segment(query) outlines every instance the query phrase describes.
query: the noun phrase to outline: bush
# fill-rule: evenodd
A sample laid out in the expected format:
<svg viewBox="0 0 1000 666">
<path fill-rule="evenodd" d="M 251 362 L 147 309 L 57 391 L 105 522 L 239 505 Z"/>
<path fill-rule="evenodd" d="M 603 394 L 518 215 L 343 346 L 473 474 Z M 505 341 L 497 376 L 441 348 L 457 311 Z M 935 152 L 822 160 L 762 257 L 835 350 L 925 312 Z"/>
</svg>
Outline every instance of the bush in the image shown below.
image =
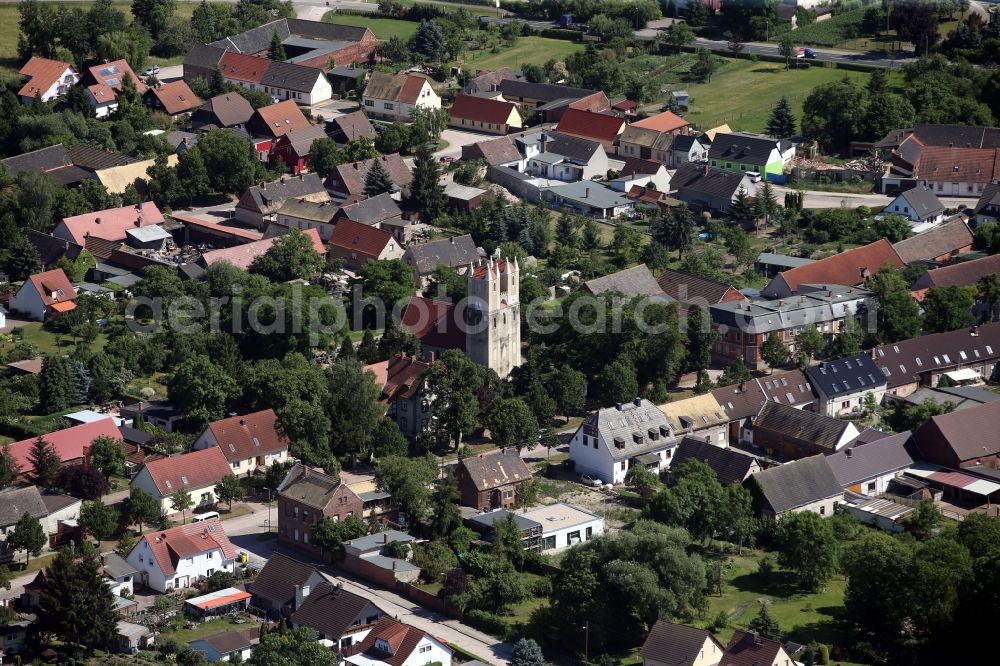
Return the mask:
<svg viewBox="0 0 1000 666">
<path fill-rule="evenodd" d="M 531 592 L 533 596 L 543 598 L 548 597 L 552 591 L 552 581 L 548 578 L 539 578 L 531 586 Z"/>
<path fill-rule="evenodd" d="M 774 556 L 769 554 L 761 558 L 758 563 L 758 573 L 761 575 L 766 577 L 771 575 L 777 569 L 777 564 Z"/>
<path fill-rule="evenodd" d="M 818 649 L 819 655 L 817 661 L 820 666 L 824 666 L 829 664 L 830 658 L 830 649 L 828 645 L 824 644 L 819 644 Z"/>
<path fill-rule="evenodd" d="M 502 639 L 506 638 L 507 627 L 506 623 L 498 616 L 488 612 L 476 609 L 472 609 L 464 614 L 464 621 L 472 627 L 490 634 Z"/>
<path fill-rule="evenodd" d="M 728 613 L 724 611 L 719 611 L 719 612 L 714 619 L 711 626 L 712 630 L 718 632 L 728 627 L 730 618 Z"/>
</svg>

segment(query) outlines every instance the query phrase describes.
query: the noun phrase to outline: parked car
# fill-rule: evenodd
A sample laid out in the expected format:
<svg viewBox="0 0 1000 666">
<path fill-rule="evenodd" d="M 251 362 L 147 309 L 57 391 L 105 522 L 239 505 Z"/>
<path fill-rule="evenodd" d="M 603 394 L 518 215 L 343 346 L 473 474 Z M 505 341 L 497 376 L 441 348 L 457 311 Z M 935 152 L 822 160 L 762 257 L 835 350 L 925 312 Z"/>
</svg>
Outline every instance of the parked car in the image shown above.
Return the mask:
<svg viewBox="0 0 1000 666">
<path fill-rule="evenodd" d="M 604 485 L 602 481 L 598 478 L 588 473 L 581 474 L 581 482 L 585 485 L 592 487 L 600 487 Z"/>
<path fill-rule="evenodd" d="M 804 51 L 804 55 L 806 58 L 813 59 L 817 57 L 817 55 L 813 50 L 809 48 L 805 48 Z"/>
<path fill-rule="evenodd" d="M 149 76 L 154 76 L 160 72 L 160 68 L 158 65 L 154 65 L 145 70 L 144 75 L 148 77 Z"/>
<path fill-rule="evenodd" d="M 446 163 L 450 163 L 456 160 L 453 156 L 442 156 L 440 159 L 441 162 Z"/>
</svg>

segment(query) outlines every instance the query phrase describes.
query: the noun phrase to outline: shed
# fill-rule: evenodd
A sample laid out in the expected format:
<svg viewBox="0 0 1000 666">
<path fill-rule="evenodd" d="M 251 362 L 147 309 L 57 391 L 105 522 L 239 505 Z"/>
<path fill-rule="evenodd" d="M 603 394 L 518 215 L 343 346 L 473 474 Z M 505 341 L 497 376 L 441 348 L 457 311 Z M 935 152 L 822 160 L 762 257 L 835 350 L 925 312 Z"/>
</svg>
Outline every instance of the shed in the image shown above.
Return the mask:
<svg viewBox="0 0 1000 666">
<path fill-rule="evenodd" d="M 234 611 L 246 610 L 249 600 L 252 596 L 249 592 L 235 587 L 231 587 L 188 599 L 185 603 L 185 613 L 190 616 L 197 617 L 216 615 L 222 615 Z"/>
<path fill-rule="evenodd" d="M 161 250 L 165 249 L 167 242 L 171 240 L 171 234 L 160 226 L 154 226 L 138 227 L 126 230 L 126 241 L 130 246 L 141 249 Z"/>
<path fill-rule="evenodd" d="M 482 205 L 482 198 L 489 191 L 484 189 L 475 187 L 467 186 L 452 182 L 445 186 L 445 193 L 448 198 L 448 205 L 451 209 L 466 211 L 478 208 Z"/>
</svg>

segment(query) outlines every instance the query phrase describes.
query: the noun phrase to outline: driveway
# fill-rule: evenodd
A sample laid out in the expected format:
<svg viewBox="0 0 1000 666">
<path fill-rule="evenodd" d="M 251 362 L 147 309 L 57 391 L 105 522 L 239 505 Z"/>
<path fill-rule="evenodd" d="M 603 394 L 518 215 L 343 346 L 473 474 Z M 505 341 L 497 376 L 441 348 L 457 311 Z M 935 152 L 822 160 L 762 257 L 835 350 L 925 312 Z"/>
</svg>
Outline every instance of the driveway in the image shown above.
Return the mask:
<svg viewBox="0 0 1000 666">
<path fill-rule="evenodd" d="M 15 328 L 20 328 L 31 324 L 38 323 L 31 320 L 25 320 L 17 318 L 8 313 L 5 319 L 5 325 L 0 329 L 0 333 L 8 333 Z"/>
<path fill-rule="evenodd" d="M 438 157 L 447 156 L 460 157 L 462 147 L 482 141 L 489 141 L 500 137 L 496 135 L 481 133 L 470 132 L 448 128 L 443 131 L 441 138 L 449 143 L 447 147 L 434 153 Z"/>
</svg>

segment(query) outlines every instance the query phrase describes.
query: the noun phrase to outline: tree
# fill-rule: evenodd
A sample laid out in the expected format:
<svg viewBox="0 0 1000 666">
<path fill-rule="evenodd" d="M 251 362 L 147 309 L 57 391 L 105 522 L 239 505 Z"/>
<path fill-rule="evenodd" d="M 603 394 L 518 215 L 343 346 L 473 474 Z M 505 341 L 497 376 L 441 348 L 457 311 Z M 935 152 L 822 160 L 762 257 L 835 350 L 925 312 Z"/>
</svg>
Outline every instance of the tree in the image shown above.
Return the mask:
<svg viewBox="0 0 1000 666">
<path fill-rule="evenodd" d="M 917 56 L 923 56 L 928 55 L 932 47 L 936 46 L 940 36 L 938 30 L 939 19 L 935 3 L 927 3 L 916 0 L 903 0 L 895 3 L 893 7 L 899 40 L 913 43 Z"/>
<path fill-rule="evenodd" d="M 954 408 L 954 403 L 947 401 L 942 404 L 930 399 L 918 404 L 911 404 L 903 402 L 898 403 L 886 412 L 886 420 L 895 432 L 904 432 L 908 430 L 915 430 L 934 416 L 950 413 Z"/>
<path fill-rule="evenodd" d="M 200 4 L 193 10 L 191 20 L 191 26 L 194 33 L 200 43 L 208 43 L 216 39 L 215 22 L 215 13 L 209 5 L 206 0 L 202 0 Z"/>
<path fill-rule="evenodd" d="M 795 340 L 799 358 L 802 363 L 807 365 L 822 352 L 826 344 L 824 337 L 814 325 L 806 325 L 802 329 L 796 336 Z"/>
<path fill-rule="evenodd" d="M 563 365 L 544 375 L 543 382 L 549 393 L 555 399 L 558 412 L 563 415 L 570 416 L 579 413 L 584 407 L 587 389 L 586 375 L 568 365 Z"/>
<path fill-rule="evenodd" d="M 221 501 L 228 502 L 230 511 L 232 511 L 232 505 L 234 501 L 240 501 L 245 497 L 246 493 L 244 488 L 238 477 L 232 474 L 222 477 L 215 487 L 215 495 Z"/>
<path fill-rule="evenodd" d="M 676 49 L 678 55 L 681 51 L 682 47 L 695 39 L 695 34 L 692 28 L 686 22 L 674 21 L 665 33 L 665 41 Z"/>
<path fill-rule="evenodd" d="M 141 533 L 144 524 L 150 523 L 158 519 L 161 514 L 161 508 L 152 496 L 140 488 L 132 488 L 129 498 L 125 499 L 124 514 L 128 524 L 137 524 Z"/>
<path fill-rule="evenodd" d="M 457 478 L 454 471 L 449 471 L 438 482 L 431 499 L 431 530 L 435 537 L 441 539 L 447 539 L 453 531 L 462 525 L 461 513 L 459 507 L 462 501 Z"/>
<path fill-rule="evenodd" d="M 866 104 L 866 93 L 851 80 L 845 77 L 844 79 L 819 85 L 804 99 L 801 126 L 802 132 L 806 137 L 817 141 L 824 150 L 838 150 L 845 149 L 850 141 L 859 134 L 861 121 Z"/>
<path fill-rule="evenodd" d="M 290 229 L 287 233 L 277 238 L 267 251 L 253 260 L 250 266 L 250 272 L 263 275 L 273 282 L 285 282 L 296 279 L 312 279 L 321 273 L 325 264 L 324 258 L 315 248 L 312 237 L 297 229 Z"/>
<path fill-rule="evenodd" d="M 115 551 L 113 551 L 125 560 L 138 543 L 138 542 L 131 530 L 126 529 L 123 533 L 115 547 Z"/>
<path fill-rule="evenodd" d="M 779 52 L 785 59 L 786 70 L 790 69 L 790 62 L 796 55 L 796 47 L 791 32 L 785 32 L 781 37 L 779 41 L 778 48 Z M 770 134 L 774 137 L 779 135 Z"/>
<path fill-rule="evenodd" d="M 394 192 L 395 186 L 389 173 L 377 157 L 366 175 L 364 192 L 367 197 L 374 197 L 380 194 Z"/>
<path fill-rule="evenodd" d="M 796 129 L 796 124 L 794 114 L 790 102 L 786 96 L 782 96 L 772 111 L 765 128 L 765 132 L 770 136 L 779 139 L 794 136 Z"/>
<path fill-rule="evenodd" d="M 409 445 L 407 440 L 400 430 L 396 422 L 390 418 L 383 418 L 378 423 L 373 434 L 374 454 L 377 458 L 394 455 L 406 455 Z"/>
<path fill-rule="evenodd" d="M 124 445 L 121 441 L 105 436 L 101 436 L 90 442 L 89 457 L 90 464 L 103 472 L 106 477 L 124 474 L 126 461 Z"/>
<path fill-rule="evenodd" d="M 7 537 L 6 542 L 7 547 L 15 551 L 20 550 L 25 551 L 25 567 L 27 567 L 31 557 L 39 555 L 47 542 L 47 537 L 39 520 L 26 511 L 17 522 Z"/>
<path fill-rule="evenodd" d="M 756 259 L 758 253 L 754 248 L 749 235 L 741 228 L 736 226 L 726 227 L 724 234 L 724 242 L 729 253 L 733 255 L 734 259 L 734 269 L 746 269 L 752 267 Z M 757 202 L 762 201 L 758 196 Z"/>
<path fill-rule="evenodd" d="M 1000 275 L 993 273 L 982 276 L 976 286 L 979 296 L 986 306 L 983 316 L 983 322 L 993 322 L 996 318 L 996 307 L 1000 300 Z"/>
<path fill-rule="evenodd" d="M 104 504 L 100 499 L 83 502 L 80 513 L 80 524 L 83 529 L 97 540 L 99 548 L 101 541 L 111 538 L 117 529 L 119 520 L 119 514 L 112 506 Z"/>
<path fill-rule="evenodd" d="M 521 638 L 514 646 L 510 662 L 512 666 L 544 666 L 545 662 L 543 654 L 541 649 L 537 642 L 529 638 Z"/>
<path fill-rule="evenodd" d="M 362 362 L 355 358 L 337 359 L 328 372 L 328 397 L 325 404 L 325 409 L 330 418 L 330 450 L 339 453 L 359 453 L 370 454 L 372 450 L 372 435 L 385 412 L 379 402 L 381 387 L 376 384 L 374 373 L 365 370 Z"/>
<path fill-rule="evenodd" d="M 446 542 L 436 540 L 416 545 L 413 550 L 412 563 L 421 568 L 421 577 L 426 581 L 440 581 L 446 572 L 458 566 L 459 561 L 452 549 Z"/>
<path fill-rule="evenodd" d="M 764 637 L 773 640 L 780 640 L 781 636 L 781 631 L 778 623 L 770 614 L 767 607 L 767 604 L 762 602 L 757 616 L 748 624 L 748 630 L 755 632 Z"/>
<path fill-rule="evenodd" d="M 316 641 L 309 629 L 300 628 L 269 631 L 263 634 L 259 643 L 254 649 L 247 666 L 335 666 L 339 661 L 339 655 Z"/>
<path fill-rule="evenodd" d="M 401 259 L 394 259 L 366 263 L 358 272 L 362 291 L 362 296 L 365 300 L 374 299 L 376 307 L 383 307 L 387 314 L 387 331 L 389 326 L 388 321 L 388 313 L 397 305 L 414 294 L 416 290 L 413 268 Z"/>
<path fill-rule="evenodd" d="M 725 490 L 719 482 L 713 470 L 705 463 L 695 460 L 689 460 L 672 470 L 668 487 L 652 497 L 643 512 L 643 516 L 666 524 L 684 527 L 694 538 L 706 539 L 717 533 L 726 523 L 728 518 L 725 514 L 727 506 Z"/>
<path fill-rule="evenodd" d="M 324 553 L 329 553 L 334 561 L 342 561 L 346 554 L 343 542 L 363 536 L 367 533 L 367 527 L 362 519 L 358 516 L 351 516 L 343 521 L 335 521 L 325 516 L 310 526 L 310 533 L 312 541 Z"/>
<path fill-rule="evenodd" d="M 213 592 L 225 589 L 234 586 L 237 582 L 236 578 L 233 573 L 224 570 L 220 570 L 212 573 L 206 580 L 206 592 Z"/>
<path fill-rule="evenodd" d="M 8 488 L 16 482 L 20 472 L 18 465 L 12 454 L 8 445 L 0 445 L 0 491 Z"/>
<path fill-rule="evenodd" d="M 79 404 L 73 373 L 69 358 L 49 355 L 44 357 L 39 381 L 41 409 L 46 413 L 62 411 L 75 404 Z"/>
<path fill-rule="evenodd" d="M 745 49 L 746 43 L 742 35 L 737 32 L 726 32 L 723 36 L 727 43 L 728 50 L 732 53 L 732 57 L 738 59 L 741 52 Z"/>
<path fill-rule="evenodd" d="M 445 36 L 440 24 L 434 21 L 421 21 L 411 41 L 410 50 L 421 57 L 427 62 L 439 62 L 445 49 Z"/>
<path fill-rule="evenodd" d="M 438 476 L 437 462 L 433 456 L 429 455 L 423 458 L 412 458 L 392 456 L 376 461 L 376 479 L 380 488 L 390 493 L 405 515 L 408 522 L 420 522 L 428 512 L 431 494 L 429 486 Z"/>
<path fill-rule="evenodd" d="M 100 469 L 93 465 L 76 464 L 68 466 L 62 468 L 57 479 L 56 485 L 61 488 L 68 494 L 84 500 L 98 499 L 109 490 L 109 484 L 107 478 Z"/>
<path fill-rule="evenodd" d="M 275 61 L 285 61 L 287 58 L 283 43 L 276 30 L 273 31 L 268 51 L 268 59 Z"/>
<path fill-rule="evenodd" d="M 712 77 L 719 66 L 718 62 L 711 52 L 701 47 L 697 52 L 697 57 L 695 62 L 691 65 L 690 74 L 698 81 L 704 83 L 711 83 Z"/>
<path fill-rule="evenodd" d="M 164 28 L 176 9 L 177 0 L 132 0 L 131 9 L 136 23 L 146 28 L 151 35 L 158 35 Z"/>
<path fill-rule="evenodd" d="M 194 500 L 189 492 L 182 488 L 169 495 L 170 506 L 174 512 L 182 512 L 183 518 L 183 522 L 186 523 L 186 511 L 194 506 Z"/>
<path fill-rule="evenodd" d="M 426 222 L 431 223 L 438 217 L 444 213 L 446 198 L 443 187 L 440 182 L 440 169 L 432 154 L 429 146 L 423 144 L 416 150 L 411 188 L 411 195 L 412 203 L 425 218 Z"/>
<path fill-rule="evenodd" d="M 798 512 L 785 516 L 780 523 L 778 532 L 780 547 L 778 558 L 779 564 L 793 571 L 802 587 L 812 590 L 818 590 L 836 572 L 839 544 L 829 521 L 812 512 Z"/>
<path fill-rule="evenodd" d="M 976 303 L 976 286 L 954 286 L 931 287 L 925 295 L 922 305 L 924 312 L 924 329 L 931 333 L 941 333 L 968 327 L 976 322 L 972 310 Z"/>
<path fill-rule="evenodd" d="M 612 405 L 618 403 L 626 403 L 638 396 L 639 388 L 634 365 L 627 358 L 621 357 L 605 367 L 598 376 L 595 383 L 599 394 L 598 398 L 602 405 Z"/>
<path fill-rule="evenodd" d="M 688 362 L 687 366 L 689 371 L 704 371 L 711 365 L 711 355 L 714 344 L 719 339 L 719 335 L 712 322 L 706 309 L 695 306 L 690 309 L 687 314 Z"/>
<path fill-rule="evenodd" d="M 325 178 L 338 165 L 342 163 L 342 156 L 335 142 L 329 138 L 321 138 L 313 141 L 310 148 L 311 164 L 312 168 L 321 178 Z"/>
<path fill-rule="evenodd" d="M 263 179 L 264 168 L 258 159 L 251 144 L 237 134 L 230 132 L 210 132 L 200 137 L 196 149 L 200 152 L 209 175 L 212 189 L 217 192 L 230 193 L 240 195 L 252 185 Z"/>
<path fill-rule="evenodd" d="M 482 384 L 476 365 L 458 350 L 449 350 L 443 354 L 439 360 L 432 365 L 424 375 L 428 392 L 435 396 L 433 428 L 438 442 L 454 442 L 456 451 L 461 444 L 461 438 L 477 425 L 479 414 L 479 404 L 475 392 Z"/>
<path fill-rule="evenodd" d="M 113 601 L 113 595 L 102 574 L 96 552 L 92 547 L 82 547 L 78 549 L 61 548 L 46 571 L 45 585 L 40 595 L 38 611 L 38 627 L 41 631 L 56 635 L 63 641 L 90 649 L 103 648 L 112 643 L 118 618 Z"/>
<path fill-rule="evenodd" d="M 372 329 L 365 328 L 361 342 L 357 350 L 358 356 L 361 361 L 366 364 L 374 363 L 381 359 L 377 344 Z"/>
<path fill-rule="evenodd" d="M 743 383 L 751 380 L 752 376 L 742 359 L 738 359 L 734 362 L 727 366 L 718 380 L 718 386 L 723 387 Z M 786 360 L 787 358 L 787 350 L 786 352 Z"/>
<path fill-rule="evenodd" d="M 854 316 L 850 315 L 845 318 L 840 330 L 833 339 L 830 346 L 830 354 L 832 358 L 837 358 L 847 356 L 851 356 L 860 353 L 862 349 L 862 342 L 861 333 L 859 329 L 858 323 Z"/>
<path fill-rule="evenodd" d="M 54 446 L 40 435 L 32 445 L 28 455 L 29 470 L 28 476 L 35 485 L 45 488 L 53 488 L 62 465 L 61 460 Z"/>
<path fill-rule="evenodd" d="M 915 337 L 920 334 L 922 325 L 919 307 L 912 297 L 908 285 L 901 272 L 894 267 L 887 265 L 866 281 L 866 287 L 873 292 L 877 305 L 876 319 L 877 337 L 884 344 Z"/>
<path fill-rule="evenodd" d="M 494 400 L 486 419 L 486 424 L 490 431 L 493 441 L 502 448 L 513 446 L 519 451 L 534 444 L 538 435 L 538 422 L 530 407 L 521 399 L 501 399 Z"/>
<path fill-rule="evenodd" d="M 788 349 L 782 341 L 778 332 L 772 331 L 768 336 L 760 350 L 761 357 L 769 366 L 772 372 L 774 367 L 780 367 L 787 363 L 789 355 Z"/>
<path fill-rule="evenodd" d="M 926 499 L 918 502 L 915 510 L 904 518 L 904 522 L 907 528 L 918 540 L 925 541 L 931 538 L 937 525 L 941 522 L 942 517 L 941 513 L 931 500 Z"/>
<path fill-rule="evenodd" d="M 168 383 L 168 396 L 173 403 L 196 421 L 207 422 L 219 419 L 225 414 L 227 405 L 240 394 L 240 388 L 235 379 L 213 362 L 208 356 L 199 354 L 190 357 L 179 365 Z"/>
</svg>

